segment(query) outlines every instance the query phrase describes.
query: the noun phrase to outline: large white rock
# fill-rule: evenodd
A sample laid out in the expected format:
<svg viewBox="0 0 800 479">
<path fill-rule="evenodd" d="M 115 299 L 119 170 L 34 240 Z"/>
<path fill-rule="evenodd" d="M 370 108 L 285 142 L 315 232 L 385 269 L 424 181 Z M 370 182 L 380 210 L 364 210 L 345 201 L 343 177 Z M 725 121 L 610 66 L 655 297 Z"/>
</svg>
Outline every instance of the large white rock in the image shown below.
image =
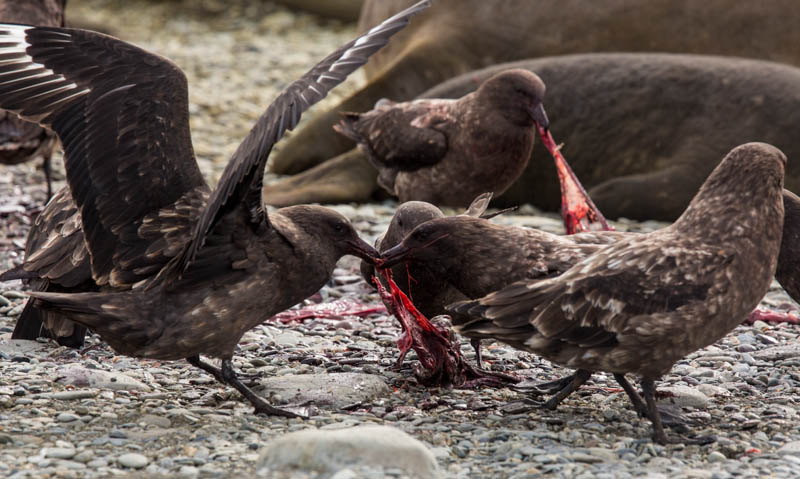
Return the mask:
<svg viewBox="0 0 800 479">
<path fill-rule="evenodd" d="M 433 454 L 424 444 L 397 428 L 377 426 L 363 426 L 334 430 L 322 430 L 312 429 L 286 434 L 266 446 L 259 459 L 258 473 L 269 478 L 271 473 L 302 470 L 333 474 L 348 467 L 370 466 L 405 470 L 410 476 L 422 479 L 435 479 L 441 477 Z"/>
</svg>

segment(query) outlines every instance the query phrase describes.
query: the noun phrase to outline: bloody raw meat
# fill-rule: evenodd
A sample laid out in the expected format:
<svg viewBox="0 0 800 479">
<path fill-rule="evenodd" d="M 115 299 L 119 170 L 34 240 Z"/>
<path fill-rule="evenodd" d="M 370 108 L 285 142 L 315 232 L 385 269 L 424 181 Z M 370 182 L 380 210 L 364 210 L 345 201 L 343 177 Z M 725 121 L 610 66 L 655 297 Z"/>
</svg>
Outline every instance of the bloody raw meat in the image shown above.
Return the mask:
<svg viewBox="0 0 800 479">
<path fill-rule="evenodd" d="M 425 317 L 393 280 L 391 269 L 378 269 L 388 285 L 388 291 L 378 279 L 373 278 L 381 296 L 391 313 L 400 321 L 403 333 L 398 342 L 400 353 L 397 364 L 401 364 L 410 348 L 416 352 L 420 363 L 414 367 L 415 375 L 419 383 L 425 386 L 450 386 L 460 388 L 469 388 L 486 385 L 487 386 L 500 387 L 518 382 L 519 378 L 512 375 L 482 370 L 471 366 L 462 355 L 459 343 L 452 333 L 447 323 L 438 324 L 437 317 L 432 321 Z"/>
<path fill-rule="evenodd" d="M 544 145 L 554 158 L 561 187 L 562 204 L 561 212 L 565 225 L 567 234 L 573 234 L 579 232 L 591 230 L 591 223 L 599 222 L 601 230 L 614 230 L 608 224 L 604 216 L 595 205 L 562 155 L 549 130 L 537 125 L 538 131 Z"/>
<path fill-rule="evenodd" d="M 314 304 L 301 308 L 283 311 L 272 317 L 269 321 L 278 321 L 282 323 L 286 323 L 314 318 L 341 319 L 347 316 L 353 316 L 362 317 L 378 313 L 384 313 L 388 310 L 382 305 L 369 305 L 350 298 L 343 298 L 336 301 Z"/>
</svg>

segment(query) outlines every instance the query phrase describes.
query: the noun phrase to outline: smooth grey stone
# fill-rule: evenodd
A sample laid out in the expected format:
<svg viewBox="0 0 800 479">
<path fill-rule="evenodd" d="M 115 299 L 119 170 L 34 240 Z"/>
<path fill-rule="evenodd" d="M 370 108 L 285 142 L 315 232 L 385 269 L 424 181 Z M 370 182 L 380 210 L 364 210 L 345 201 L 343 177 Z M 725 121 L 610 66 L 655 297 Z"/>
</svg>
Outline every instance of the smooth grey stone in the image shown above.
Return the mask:
<svg viewBox="0 0 800 479">
<path fill-rule="evenodd" d="M 149 386 L 120 372 L 105 371 L 97 369 L 89 369 L 77 366 L 68 366 L 60 368 L 56 371 L 57 375 L 56 382 L 86 388 L 132 391 L 152 391 Z"/>
<path fill-rule="evenodd" d="M 128 453 L 120 455 L 117 459 L 117 462 L 122 466 L 127 468 L 138 469 L 145 467 L 149 464 L 149 459 L 145 456 L 141 454 L 137 453 Z"/>
<path fill-rule="evenodd" d="M 352 428 L 333 430 L 321 430 L 311 429 L 286 434 L 266 446 L 258 461 L 259 474 L 295 471 L 312 471 L 333 474 L 345 468 L 356 466 L 378 466 L 403 470 L 413 477 L 423 479 L 436 479 L 441 477 L 436 460 L 432 452 L 422 443 L 399 429 L 387 426 L 361 426 Z"/>
<path fill-rule="evenodd" d="M 358 373 L 335 373 L 333 374 L 323 374 L 287 375 L 268 378 L 262 380 L 260 385 L 256 388 L 256 392 L 266 397 L 276 394 L 289 403 L 304 403 L 309 401 L 316 406 L 326 405 L 339 408 L 362 402 L 368 402 L 377 398 L 389 396 L 392 392 L 380 376 Z"/>
</svg>

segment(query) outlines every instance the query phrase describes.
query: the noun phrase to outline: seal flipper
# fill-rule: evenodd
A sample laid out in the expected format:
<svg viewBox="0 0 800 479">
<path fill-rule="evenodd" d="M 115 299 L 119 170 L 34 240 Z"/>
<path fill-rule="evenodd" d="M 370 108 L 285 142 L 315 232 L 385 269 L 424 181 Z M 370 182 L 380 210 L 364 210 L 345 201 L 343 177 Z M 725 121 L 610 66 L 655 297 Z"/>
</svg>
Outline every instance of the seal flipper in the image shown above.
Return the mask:
<svg viewBox="0 0 800 479">
<path fill-rule="evenodd" d="M 263 186 L 262 197 L 266 204 L 282 207 L 300 204 L 315 203 L 325 204 L 369 201 L 373 193 L 378 190 L 376 170 L 369 162 L 363 153 L 357 149 L 353 149 L 301 173 L 294 176 L 281 179 L 273 183 Z"/>
</svg>

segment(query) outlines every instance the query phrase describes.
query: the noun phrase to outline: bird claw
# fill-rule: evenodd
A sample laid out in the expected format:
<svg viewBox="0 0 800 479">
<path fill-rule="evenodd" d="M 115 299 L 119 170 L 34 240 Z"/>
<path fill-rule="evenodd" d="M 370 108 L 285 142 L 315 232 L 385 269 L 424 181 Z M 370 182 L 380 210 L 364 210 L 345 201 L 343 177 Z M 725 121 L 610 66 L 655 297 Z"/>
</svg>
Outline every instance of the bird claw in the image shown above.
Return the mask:
<svg viewBox="0 0 800 479">
<path fill-rule="evenodd" d="M 547 395 L 554 394 L 566 387 L 573 379 L 575 375 L 570 375 L 556 380 L 544 382 L 524 381 L 510 387 L 516 391 L 536 395 Z"/>
<path fill-rule="evenodd" d="M 518 414 L 522 414 L 537 410 L 542 407 L 543 403 L 530 398 L 525 398 L 508 403 L 500 407 L 499 410 L 505 414 L 515 415 Z"/>
<path fill-rule="evenodd" d="M 299 418 L 306 419 L 310 416 L 309 412 L 309 408 L 301 407 L 303 408 L 294 407 L 290 406 L 282 408 L 277 408 L 264 401 L 253 403 L 254 409 L 254 414 L 262 414 L 272 416 L 277 416 L 291 418 Z"/>
<path fill-rule="evenodd" d="M 716 436 L 704 436 L 682 437 L 668 437 L 664 434 L 660 438 L 658 434 L 654 434 L 653 441 L 662 445 L 676 444 L 691 445 L 699 445 L 701 446 L 711 444 L 717 441 Z"/>
</svg>

